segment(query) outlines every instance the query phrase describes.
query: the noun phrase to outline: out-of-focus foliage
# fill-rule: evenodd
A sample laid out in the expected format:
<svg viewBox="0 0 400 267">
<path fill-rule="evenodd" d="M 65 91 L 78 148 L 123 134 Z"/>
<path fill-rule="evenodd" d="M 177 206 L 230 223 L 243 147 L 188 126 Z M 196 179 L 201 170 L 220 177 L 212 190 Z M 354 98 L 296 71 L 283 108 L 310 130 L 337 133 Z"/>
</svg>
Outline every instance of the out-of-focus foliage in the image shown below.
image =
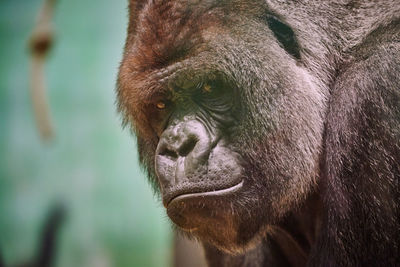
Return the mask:
<svg viewBox="0 0 400 267">
<path fill-rule="evenodd" d="M 56 266 L 63 267 L 80 266 L 84 267 L 121 266 L 168 266 L 170 259 L 170 238 L 168 222 L 163 210 L 152 195 L 150 188 L 138 166 L 135 144 L 128 130 L 122 131 L 119 118 L 116 112 L 114 90 L 117 70 L 122 51 L 127 21 L 127 0 L 89 0 L 61 0 L 57 3 L 55 17 L 56 43 L 48 59 L 46 70 L 48 85 L 48 94 L 56 136 L 50 143 L 42 143 L 36 129 L 30 101 L 28 77 L 29 71 L 29 55 L 27 49 L 27 40 L 33 27 L 37 11 L 41 4 L 41 0 L 3 0 L 0 6 L 0 203 L 0 247 L 6 263 L 16 263 L 29 259 L 34 252 L 40 229 L 47 213 L 54 202 L 61 201 L 67 208 L 66 221 L 62 228 Z"/>
</svg>

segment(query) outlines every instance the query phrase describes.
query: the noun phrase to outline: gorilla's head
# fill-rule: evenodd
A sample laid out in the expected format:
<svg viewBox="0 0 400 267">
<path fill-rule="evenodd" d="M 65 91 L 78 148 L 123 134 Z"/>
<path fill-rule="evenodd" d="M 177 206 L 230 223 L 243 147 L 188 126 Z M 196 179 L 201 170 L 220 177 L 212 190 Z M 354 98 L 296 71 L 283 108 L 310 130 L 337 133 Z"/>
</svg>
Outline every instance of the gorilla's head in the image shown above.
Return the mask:
<svg viewBox="0 0 400 267">
<path fill-rule="evenodd" d="M 169 217 L 181 229 L 228 252 L 241 251 L 258 239 L 284 216 L 305 200 L 317 183 L 318 168 L 322 139 L 325 96 L 318 80 L 307 71 L 302 60 L 302 42 L 288 22 L 283 20 L 262 1 L 131 1 L 130 8 L 131 16 L 124 56 L 120 69 L 118 90 L 119 104 L 127 123 L 131 124 L 137 136 L 140 160 L 160 193 Z"/>
</svg>

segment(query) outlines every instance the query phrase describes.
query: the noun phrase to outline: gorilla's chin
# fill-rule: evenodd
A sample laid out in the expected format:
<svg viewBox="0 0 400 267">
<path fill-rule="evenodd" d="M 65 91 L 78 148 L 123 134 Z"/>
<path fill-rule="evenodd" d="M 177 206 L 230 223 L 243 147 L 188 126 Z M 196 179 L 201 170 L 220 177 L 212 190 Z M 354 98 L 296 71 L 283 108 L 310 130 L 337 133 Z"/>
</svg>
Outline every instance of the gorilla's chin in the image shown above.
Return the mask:
<svg viewBox="0 0 400 267">
<path fill-rule="evenodd" d="M 257 234 L 259 227 L 255 227 L 247 226 L 244 234 L 243 229 L 243 218 L 237 212 L 234 212 L 235 201 L 240 193 L 243 189 L 243 180 L 237 184 L 231 187 L 224 189 L 208 192 L 183 194 L 174 198 L 167 206 L 167 213 L 171 220 L 181 229 L 186 232 L 214 245 L 220 249 L 230 253 L 235 253 L 243 250 L 247 243 Z M 253 232 L 252 228 L 256 228 Z"/>
</svg>

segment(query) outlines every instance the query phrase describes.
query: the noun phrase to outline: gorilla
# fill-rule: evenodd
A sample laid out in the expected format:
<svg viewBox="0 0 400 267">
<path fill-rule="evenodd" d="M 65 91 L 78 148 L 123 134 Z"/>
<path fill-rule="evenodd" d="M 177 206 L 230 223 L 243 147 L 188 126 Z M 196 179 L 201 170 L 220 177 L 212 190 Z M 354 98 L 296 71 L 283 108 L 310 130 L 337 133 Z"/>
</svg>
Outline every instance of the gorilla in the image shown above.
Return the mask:
<svg viewBox="0 0 400 267">
<path fill-rule="evenodd" d="M 209 266 L 400 266 L 399 180 L 400 176 L 400 2 L 396 0 L 319 0 L 129 0 L 130 17 L 125 48 L 118 78 L 117 93 L 119 109 L 124 119 L 136 135 L 140 161 L 177 230 L 202 241 Z"/>
</svg>

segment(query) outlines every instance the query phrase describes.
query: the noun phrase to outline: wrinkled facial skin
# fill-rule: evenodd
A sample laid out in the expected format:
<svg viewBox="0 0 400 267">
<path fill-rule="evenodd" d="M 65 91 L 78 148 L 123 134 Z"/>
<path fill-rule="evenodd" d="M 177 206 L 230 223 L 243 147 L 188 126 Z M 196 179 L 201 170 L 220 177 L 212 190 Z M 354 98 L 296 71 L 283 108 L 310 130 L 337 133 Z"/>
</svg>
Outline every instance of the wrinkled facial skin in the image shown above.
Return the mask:
<svg viewBox="0 0 400 267">
<path fill-rule="evenodd" d="M 240 252 L 252 245 L 264 235 L 270 225 L 278 223 L 281 218 L 304 201 L 316 185 L 322 138 L 325 97 L 318 83 L 299 62 L 298 44 L 293 35 L 290 46 L 281 42 L 272 26 L 281 25 L 279 21 L 272 20 L 268 9 L 262 1 L 220 3 L 188 1 L 137 1 L 130 4 L 130 22 L 124 56 L 119 73 L 118 90 L 119 105 L 127 123 L 131 124 L 137 136 L 141 164 L 147 169 L 149 177 L 159 192 L 169 217 L 181 229 L 227 252 Z"/>
</svg>

